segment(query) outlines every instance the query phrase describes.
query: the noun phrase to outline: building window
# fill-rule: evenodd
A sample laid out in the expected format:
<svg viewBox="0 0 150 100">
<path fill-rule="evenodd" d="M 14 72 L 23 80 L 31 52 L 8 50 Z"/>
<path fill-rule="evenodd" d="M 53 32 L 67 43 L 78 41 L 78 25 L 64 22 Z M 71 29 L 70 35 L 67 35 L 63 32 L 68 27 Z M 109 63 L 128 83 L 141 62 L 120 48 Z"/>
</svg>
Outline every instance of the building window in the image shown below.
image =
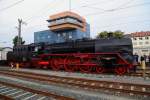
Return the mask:
<svg viewBox="0 0 150 100">
<path fill-rule="evenodd" d="M 57 36 L 60 37 L 60 34 L 58 32 Z"/>
<path fill-rule="evenodd" d="M 144 42 L 139 42 L 139 45 L 142 45 L 143 43 Z"/>
<path fill-rule="evenodd" d="M 147 42 L 146 40 L 145 44 L 149 44 L 148 40 Z"/>
<path fill-rule="evenodd" d="M 63 33 L 63 36 L 66 37 L 66 33 Z"/>
<path fill-rule="evenodd" d="M 42 38 L 39 37 L 37 37 L 37 41 L 38 41 Z"/>
<path fill-rule="evenodd" d="M 147 40 L 150 38 L 148 36 L 144 38 Z"/>
<path fill-rule="evenodd" d="M 69 35 L 69 39 L 72 39 L 72 35 L 70 33 Z"/>
<path fill-rule="evenodd" d="M 44 35 L 43 37 L 41 37 L 42 40 L 46 39 Z"/>
<path fill-rule="evenodd" d="M 142 52 L 148 52 L 148 50 L 142 50 Z"/>
<path fill-rule="evenodd" d="M 86 34 L 83 34 L 83 37 L 86 37 Z"/>
<path fill-rule="evenodd" d="M 134 42 L 133 45 L 137 45 L 137 42 Z"/>
<path fill-rule="evenodd" d="M 139 37 L 139 40 L 142 40 L 142 37 Z"/>
<path fill-rule="evenodd" d="M 48 36 L 49 39 L 51 36 Z"/>
<path fill-rule="evenodd" d="M 133 38 L 133 40 L 137 40 L 137 38 Z"/>
</svg>

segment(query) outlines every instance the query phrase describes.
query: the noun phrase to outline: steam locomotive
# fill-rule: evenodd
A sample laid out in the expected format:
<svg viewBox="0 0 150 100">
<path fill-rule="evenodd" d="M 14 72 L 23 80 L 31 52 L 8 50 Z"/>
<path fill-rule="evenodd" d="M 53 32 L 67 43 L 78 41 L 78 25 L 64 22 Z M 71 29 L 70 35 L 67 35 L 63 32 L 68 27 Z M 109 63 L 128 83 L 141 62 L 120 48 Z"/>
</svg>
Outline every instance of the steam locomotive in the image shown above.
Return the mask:
<svg viewBox="0 0 150 100">
<path fill-rule="evenodd" d="M 82 39 L 73 41 L 69 41 L 61 43 L 55 43 L 51 44 L 47 43 L 33 43 L 28 45 L 24 45 L 14 46 L 13 51 L 8 53 L 7 55 L 8 61 L 14 64 L 19 63 L 21 67 L 32 67 L 49 68 L 53 70 L 62 70 L 74 72 L 79 71 L 83 73 L 99 73 L 110 72 L 108 71 L 114 72 L 120 75 L 124 74 L 130 69 L 134 66 L 132 64 L 133 60 L 133 56 L 132 51 L 133 53 L 132 43 L 131 39 L 127 38 L 109 38 L 105 39 Z"/>
</svg>

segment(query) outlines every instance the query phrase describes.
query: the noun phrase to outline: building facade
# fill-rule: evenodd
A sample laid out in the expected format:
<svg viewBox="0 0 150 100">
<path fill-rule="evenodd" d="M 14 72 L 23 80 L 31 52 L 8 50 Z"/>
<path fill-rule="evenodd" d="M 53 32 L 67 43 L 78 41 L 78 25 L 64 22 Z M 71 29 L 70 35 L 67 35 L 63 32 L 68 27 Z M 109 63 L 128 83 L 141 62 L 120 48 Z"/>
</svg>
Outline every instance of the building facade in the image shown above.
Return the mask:
<svg viewBox="0 0 150 100">
<path fill-rule="evenodd" d="M 7 60 L 7 53 L 10 51 L 12 51 L 12 48 L 8 47 L 3 47 L 1 48 L 0 49 L 0 60 Z"/>
<path fill-rule="evenodd" d="M 63 42 L 69 40 L 73 40 L 85 38 L 89 38 L 90 36 L 90 26 L 83 17 L 82 17 L 75 13 L 66 11 L 67 12 L 64 12 L 50 16 L 48 20 L 47 20 L 49 24 L 49 30 L 47 30 L 36 32 L 34 34 L 34 42 L 37 43 L 41 42 L 56 43 Z"/>
<path fill-rule="evenodd" d="M 139 32 L 131 33 L 131 37 L 133 44 L 133 52 L 138 54 L 139 56 L 144 55 L 149 55 L 150 53 L 150 31 L 146 31 L 148 32 Z"/>
</svg>

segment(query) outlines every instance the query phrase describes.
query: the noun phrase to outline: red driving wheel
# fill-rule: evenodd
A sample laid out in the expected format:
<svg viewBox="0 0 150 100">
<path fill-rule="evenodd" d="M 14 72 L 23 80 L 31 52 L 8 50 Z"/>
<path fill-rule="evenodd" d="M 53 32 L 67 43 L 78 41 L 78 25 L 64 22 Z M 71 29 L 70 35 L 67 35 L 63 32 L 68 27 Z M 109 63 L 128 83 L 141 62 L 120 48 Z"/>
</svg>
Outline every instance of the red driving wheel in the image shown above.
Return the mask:
<svg viewBox="0 0 150 100">
<path fill-rule="evenodd" d="M 62 63 L 62 59 L 60 58 L 52 58 L 51 62 L 51 66 L 53 70 L 57 71 L 61 69 L 60 63 L 61 64 Z"/>
<path fill-rule="evenodd" d="M 96 66 L 96 73 L 99 73 L 100 74 L 104 72 L 104 67 L 100 66 Z"/>
<path fill-rule="evenodd" d="M 92 71 L 92 66 L 90 65 L 91 63 L 89 60 L 88 61 L 84 61 L 82 65 L 79 67 L 80 71 L 84 73 L 88 73 Z"/>
<path fill-rule="evenodd" d="M 71 57 L 67 57 L 64 62 L 64 67 L 66 71 L 70 72 L 74 72 L 77 68 L 77 64 L 80 64 L 80 59 L 78 58 Z"/>
<path fill-rule="evenodd" d="M 122 75 L 126 73 L 127 71 L 126 67 L 117 67 L 116 66 L 115 71 L 118 75 Z"/>
</svg>

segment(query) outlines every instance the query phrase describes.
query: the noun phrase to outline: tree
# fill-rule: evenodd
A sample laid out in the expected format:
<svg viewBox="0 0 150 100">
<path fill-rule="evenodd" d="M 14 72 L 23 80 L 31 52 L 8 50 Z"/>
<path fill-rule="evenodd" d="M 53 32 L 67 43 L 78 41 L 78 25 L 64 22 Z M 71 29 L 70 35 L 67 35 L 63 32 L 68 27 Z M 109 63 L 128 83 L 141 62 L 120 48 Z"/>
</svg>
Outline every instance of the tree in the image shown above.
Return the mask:
<svg viewBox="0 0 150 100">
<path fill-rule="evenodd" d="M 119 30 L 118 30 L 114 32 L 114 37 L 121 38 L 123 37 L 124 34 L 125 33 Z"/>
<path fill-rule="evenodd" d="M 97 38 L 107 38 L 108 32 L 107 31 L 103 31 L 103 32 L 98 33 Z"/>
<path fill-rule="evenodd" d="M 16 36 L 13 38 L 13 42 L 14 46 L 17 46 L 18 40 L 18 36 Z M 21 44 L 25 44 L 25 41 L 22 40 L 22 38 L 20 38 L 21 42 Z"/>
<path fill-rule="evenodd" d="M 99 34 L 95 37 L 98 38 L 110 38 L 111 37 L 122 38 L 124 34 L 125 33 L 119 30 L 112 32 L 105 31 L 98 33 Z"/>
</svg>

